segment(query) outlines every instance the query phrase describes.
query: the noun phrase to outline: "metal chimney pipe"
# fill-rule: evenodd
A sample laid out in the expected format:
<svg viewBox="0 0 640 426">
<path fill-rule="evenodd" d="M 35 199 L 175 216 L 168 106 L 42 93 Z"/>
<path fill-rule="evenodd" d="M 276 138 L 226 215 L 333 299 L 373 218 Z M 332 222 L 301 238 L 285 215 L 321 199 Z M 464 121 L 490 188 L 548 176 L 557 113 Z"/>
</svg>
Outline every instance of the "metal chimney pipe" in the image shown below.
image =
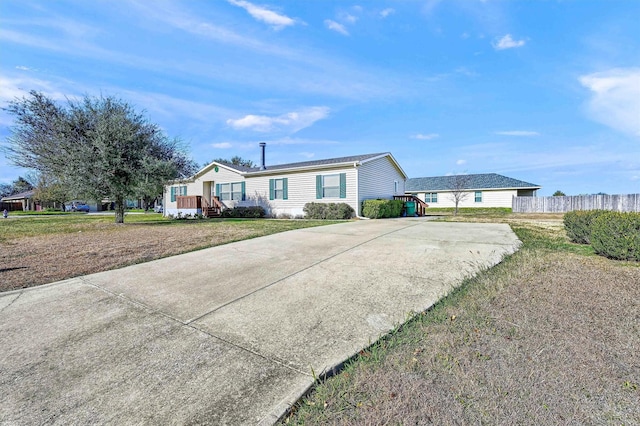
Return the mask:
<svg viewBox="0 0 640 426">
<path fill-rule="evenodd" d="M 260 142 L 259 144 L 261 148 L 261 163 L 260 170 L 266 170 L 265 157 L 265 151 L 266 143 L 264 142 Z"/>
</svg>

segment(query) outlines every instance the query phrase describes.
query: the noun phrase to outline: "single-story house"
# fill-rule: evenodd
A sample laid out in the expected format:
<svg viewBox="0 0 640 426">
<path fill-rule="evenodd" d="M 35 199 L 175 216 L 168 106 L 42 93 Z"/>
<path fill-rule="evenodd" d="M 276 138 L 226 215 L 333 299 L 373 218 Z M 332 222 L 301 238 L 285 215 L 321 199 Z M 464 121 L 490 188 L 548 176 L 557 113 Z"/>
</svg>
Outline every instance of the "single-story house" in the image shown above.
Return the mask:
<svg viewBox="0 0 640 426">
<path fill-rule="evenodd" d="M 33 200 L 35 190 L 29 190 L 23 192 L 11 195 L 12 196 L 3 197 L 0 201 L 2 204 L 3 209 L 5 208 L 10 211 L 31 211 L 40 210 L 40 205 Z"/>
<path fill-rule="evenodd" d="M 218 208 L 224 209 L 239 206 L 263 206 L 269 216 L 287 215 L 292 217 L 304 215 L 303 206 L 309 202 L 332 203 L 347 203 L 353 208 L 357 216 L 361 215 L 361 204 L 363 200 L 381 198 L 391 199 L 396 195 L 404 195 L 407 176 L 391 153 L 377 153 L 269 166 L 265 161 L 265 143 L 260 143 L 262 150 L 262 161 L 259 167 L 247 167 L 214 161 L 188 179 L 177 181 L 165 187 L 163 198 L 164 215 L 190 214 L 199 213 L 209 216 L 214 215 Z"/>
<path fill-rule="evenodd" d="M 425 202 L 431 207 L 456 207 L 453 195 L 455 188 L 462 188 L 463 198 L 459 203 L 459 207 L 512 207 L 512 197 L 517 196 L 535 196 L 536 192 L 541 186 L 493 173 L 487 174 L 477 174 L 412 178 L 406 181 L 405 192 L 409 195 L 413 195 Z"/>
</svg>

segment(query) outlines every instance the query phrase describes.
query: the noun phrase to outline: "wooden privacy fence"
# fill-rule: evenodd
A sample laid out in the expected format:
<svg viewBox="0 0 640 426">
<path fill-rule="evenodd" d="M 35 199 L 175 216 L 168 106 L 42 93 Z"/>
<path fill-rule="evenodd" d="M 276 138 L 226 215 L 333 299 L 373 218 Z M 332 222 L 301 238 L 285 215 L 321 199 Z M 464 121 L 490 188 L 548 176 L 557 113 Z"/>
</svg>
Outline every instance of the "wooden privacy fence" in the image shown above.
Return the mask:
<svg viewBox="0 0 640 426">
<path fill-rule="evenodd" d="M 512 211 L 519 213 L 562 213 L 577 210 L 606 210 L 626 212 L 640 212 L 640 194 L 629 194 L 625 195 L 601 195 L 567 196 L 533 197 L 513 197 L 512 204 Z"/>
</svg>

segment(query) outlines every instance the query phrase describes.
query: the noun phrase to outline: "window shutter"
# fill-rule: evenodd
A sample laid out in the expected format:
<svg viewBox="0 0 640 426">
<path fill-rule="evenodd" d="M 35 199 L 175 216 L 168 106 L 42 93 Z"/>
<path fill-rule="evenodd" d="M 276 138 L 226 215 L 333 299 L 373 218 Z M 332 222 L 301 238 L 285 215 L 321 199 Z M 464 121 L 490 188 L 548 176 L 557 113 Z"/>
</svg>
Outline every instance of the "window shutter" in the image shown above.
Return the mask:
<svg viewBox="0 0 640 426">
<path fill-rule="evenodd" d="M 216 184 L 215 187 L 215 195 L 219 197 L 220 198 L 221 198 L 220 189 L 220 184 Z"/>
<path fill-rule="evenodd" d="M 269 198 L 270 200 L 274 200 L 275 196 L 275 181 L 274 179 L 270 179 L 269 182 Z"/>
<path fill-rule="evenodd" d="M 322 175 L 317 175 L 316 178 L 316 199 L 321 199 L 323 198 L 322 183 Z"/>
<path fill-rule="evenodd" d="M 183 186 L 183 195 L 186 196 L 187 194 L 187 186 Z"/>
<path fill-rule="evenodd" d="M 246 187 L 244 180 L 242 183 L 241 181 L 241 189 L 242 195 L 241 200 L 244 201 L 246 200 L 246 193 L 245 195 Z"/>
<path fill-rule="evenodd" d="M 346 173 L 341 173 L 340 176 L 340 198 L 346 198 Z"/>
<path fill-rule="evenodd" d="M 284 200 L 288 200 L 288 178 L 284 178 L 283 181 L 283 198 Z"/>
<path fill-rule="evenodd" d="M 171 186 L 173 187 L 170 188 L 171 192 L 171 197 L 170 195 L 171 202 L 175 202 L 176 200 L 176 187 Z"/>
</svg>

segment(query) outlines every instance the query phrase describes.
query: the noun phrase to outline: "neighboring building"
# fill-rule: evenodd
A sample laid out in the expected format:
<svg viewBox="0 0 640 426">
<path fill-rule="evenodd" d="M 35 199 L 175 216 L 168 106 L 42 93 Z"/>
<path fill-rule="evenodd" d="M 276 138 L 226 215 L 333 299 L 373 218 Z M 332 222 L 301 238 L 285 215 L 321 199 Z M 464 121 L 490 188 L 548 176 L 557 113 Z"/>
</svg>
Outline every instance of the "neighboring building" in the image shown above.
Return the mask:
<svg viewBox="0 0 640 426">
<path fill-rule="evenodd" d="M 395 195 L 403 195 L 405 191 L 406 174 L 390 153 L 380 153 L 277 165 L 265 165 L 265 145 L 261 142 L 262 152 L 262 166 L 250 168 L 219 162 L 213 162 L 202 169 L 191 178 L 174 183 L 165 187 L 164 196 L 164 215 L 203 213 L 219 201 L 224 209 L 239 206 L 263 206 L 269 216 L 289 215 L 295 217 L 303 214 L 304 205 L 310 202 L 333 203 L 348 203 L 360 215 L 362 201 L 368 199 L 385 198 L 390 199 Z"/>
<path fill-rule="evenodd" d="M 34 201 L 33 197 L 34 195 L 34 190 L 30 190 L 23 192 L 4 197 L 0 200 L 3 209 L 5 208 L 10 211 L 31 211 L 40 210 L 40 205 Z"/>
<path fill-rule="evenodd" d="M 406 193 L 416 196 L 425 202 L 431 207 L 455 207 L 452 189 L 456 187 L 456 179 L 461 179 L 464 183 L 465 196 L 458 207 L 512 207 L 512 197 L 517 196 L 535 196 L 536 192 L 541 186 L 493 173 L 488 174 L 478 174 L 413 178 L 407 180 L 405 189 Z"/>
</svg>

